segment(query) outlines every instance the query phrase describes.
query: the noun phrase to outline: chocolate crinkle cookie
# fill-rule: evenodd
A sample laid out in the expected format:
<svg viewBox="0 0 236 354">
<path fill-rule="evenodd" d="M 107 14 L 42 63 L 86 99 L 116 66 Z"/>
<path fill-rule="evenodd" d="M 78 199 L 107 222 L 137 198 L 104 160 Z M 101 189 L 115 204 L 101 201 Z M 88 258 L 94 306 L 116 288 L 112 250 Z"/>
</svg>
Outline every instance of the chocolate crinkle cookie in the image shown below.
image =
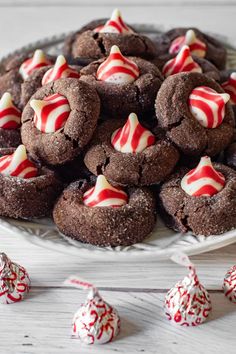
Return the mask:
<svg viewBox="0 0 236 354">
<path fill-rule="evenodd" d="M 37 50 L 33 53 L 28 53 L 13 55 L 3 61 L 1 73 L 0 78 L 0 96 L 7 92 L 11 94 L 14 102 L 18 108 L 23 109 L 25 101 L 24 97 L 21 101 L 22 91 L 22 85 L 26 79 L 31 80 L 31 77 L 34 72 L 55 62 L 55 57 L 44 54 L 42 50 Z M 32 92 L 33 83 L 32 85 L 30 94 Z"/>
<path fill-rule="evenodd" d="M 184 168 L 174 174 L 161 186 L 159 196 L 159 209 L 161 214 L 167 225 L 176 231 L 183 232 L 189 231 L 196 235 L 205 235 L 205 236 L 224 233 L 236 227 L 236 172 L 227 166 L 220 164 L 213 164 L 215 171 L 211 178 L 217 173 L 216 182 L 217 189 L 222 184 L 221 189 L 216 192 L 213 196 L 206 195 L 206 186 L 200 185 L 204 182 L 204 177 L 197 184 L 196 180 L 197 174 L 194 176 L 188 169 Z M 184 176 L 189 178 L 189 186 L 192 182 L 192 186 L 188 187 L 192 195 L 189 195 L 183 188 L 183 180 Z M 199 191 L 193 190 L 198 187 Z M 214 190 L 212 185 L 210 191 Z M 205 195 L 201 195 L 201 191 Z"/>
<path fill-rule="evenodd" d="M 235 120 L 236 118 L 236 69 L 227 69 L 229 70 L 224 70 L 220 72 L 220 81 L 221 85 L 225 92 L 226 92 L 230 95 L 232 107 L 234 112 Z"/>
<path fill-rule="evenodd" d="M 225 68 L 226 62 L 226 55 L 227 55 L 225 47 L 216 39 L 209 35 L 202 32 L 196 28 L 174 28 L 160 36 L 156 44 L 158 48 L 159 55 L 170 53 L 177 53 L 183 44 L 189 45 L 192 52 L 201 57 L 206 59 L 214 64 L 217 68 L 221 70 Z"/>
<path fill-rule="evenodd" d="M 58 165 L 74 159 L 84 148 L 90 140 L 96 127 L 100 111 L 100 100 L 95 89 L 84 82 L 77 79 L 67 78 L 69 79 L 60 79 L 54 82 L 50 82 L 41 88 L 34 94 L 25 108 L 22 115 L 22 126 L 21 130 L 22 140 L 32 157 L 50 165 Z M 57 109 L 60 105 L 60 111 Z"/>
<path fill-rule="evenodd" d="M 150 130 L 145 130 L 138 122 L 134 114 L 130 114 L 127 122 L 120 120 L 110 120 L 105 122 L 99 126 L 90 144 L 85 155 L 84 161 L 88 169 L 95 175 L 103 174 L 112 183 L 127 186 L 131 185 L 140 186 L 149 185 L 158 183 L 171 173 L 179 158 L 179 154 L 176 148 L 165 138 L 159 139 L 152 134 Z M 115 142 L 116 138 L 112 138 L 114 132 L 123 127 L 124 137 L 119 136 L 119 141 Z M 149 147 L 142 139 L 143 134 L 149 134 L 148 139 L 153 139 Z M 131 140 L 135 146 L 135 150 L 128 144 Z M 139 130 L 142 130 L 142 135 L 138 136 Z M 126 134 L 130 128 L 130 136 Z M 122 140 L 124 146 L 118 144 Z M 127 149 L 125 150 L 125 142 L 126 140 Z M 139 144 L 142 149 L 138 149 Z"/>
<path fill-rule="evenodd" d="M 160 126 L 166 130 L 167 137 L 186 155 L 197 156 L 204 154 L 211 156 L 215 156 L 227 147 L 231 141 L 233 136 L 233 128 L 235 124 L 233 111 L 229 101 L 230 97 L 224 91 L 216 82 L 199 73 L 180 73 L 167 78 L 162 85 L 157 95 L 155 106 L 157 118 Z"/>
<path fill-rule="evenodd" d="M 97 74 L 98 69 L 102 63 L 104 63 L 105 59 L 101 59 L 90 64 L 81 70 L 81 76 L 80 80 L 86 82 L 96 89 L 101 100 L 101 112 L 107 116 L 116 117 L 118 113 L 120 117 L 126 118 L 130 112 L 134 112 L 140 116 L 153 109 L 156 95 L 163 81 L 163 77 L 157 67 L 153 64 L 143 59 L 134 57 L 126 58 L 136 64 L 139 70 L 139 76 L 133 82 L 127 83 L 115 83 L 99 80 Z"/>
<path fill-rule="evenodd" d="M 19 165 L 14 174 L 14 176 L 8 175 L 4 175 L 3 172 L 8 173 L 11 168 L 11 163 L 9 166 L 9 160 L 3 165 L 0 159 L 0 215 L 17 219 L 26 219 L 39 218 L 51 215 L 52 209 L 56 199 L 62 191 L 63 186 L 58 177 L 53 171 L 36 163 L 32 160 L 24 161 L 20 164 L 23 161 L 19 161 Z M 9 156 L 10 157 L 16 150 L 12 148 L 10 149 L 0 149 L 0 158 Z M 38 170 L 31 177 L 23 178 L 24 170 L 27 175 L 28 171 L 33 169 Z M 16 168 L 16 157 L 12 168 Z M 20 172 L 20 176 L 16 175 L 16 171 Z M 21 145 L 18 149 L 22 147 Z"/>
<path fill-rule="evenodd" d="M 130 31 L 125 33 L 105 33 L 107 32 L 101 33 L 95 29 L 99 29 L 107 23 L 108 19 L 103 19 L 99 20 L 93 21 L 76 32 L 66 38 L 63 51 L 65 55 L 75 57 L 80 57 L 96 59 L 102 58 L 108 56 L 110 50 L 113 45 L 118 45 L 124 55 L 141 57 L 145 59 L 153 59 L 157 54 L 157 50 L 155 44 L 147 37 L 141 34 L 135 32 L 133 28 L 129 26 Z"/>
<path fill-rule="evenodd" d="M 108 206 L 89 206 L 84 204 L 84 194 L 92 187 L 86 182 L 77 181 L 71 184 L 65 189 L 55 205 L 53 213 L 54 221 L 60 231 L 65 235 L 71 238 L 82 242 L 100 246 L 127 246 L 141 241 L 148 236 L 154 227 L 156 218 L 155 207 L 155 201 L 152 193 L 147 188 L 129 188 L 124 192 L 116 190 L 115 198 L 118 199 L 118 194 L 126 195 L 128 199 L 124 205 Z M 96 202 L 99 200 L 96 197 Z"/>
</svg>

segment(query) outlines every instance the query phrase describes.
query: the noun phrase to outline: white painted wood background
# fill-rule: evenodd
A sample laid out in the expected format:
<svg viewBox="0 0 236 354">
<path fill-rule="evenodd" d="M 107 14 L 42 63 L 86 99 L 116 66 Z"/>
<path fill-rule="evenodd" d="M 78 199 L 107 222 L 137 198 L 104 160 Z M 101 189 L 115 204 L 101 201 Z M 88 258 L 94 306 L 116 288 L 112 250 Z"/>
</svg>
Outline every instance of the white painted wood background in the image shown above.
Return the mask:
<svg viewBox="0 0 236 354">
<path fill-rule="evenodd" d="M 213 312 L 208 322 L 197 328 L 177 328 L 170 325 L 164 318 L 162 304 L 166 290 L 185 275 L 185 270 L 167 261 L 157 262 L 126 262 L 114 264 L 110 262 L 96 263 L 78 259 L 37 247 L 18 237 L 13 237 L 0 230 L 0 250 L 5 252 L 13 259 L 26 267 L 32 278 L 32 290 L 30 296 L 22 303 L 6 306 L 0 306 L 0 354 L 15 354 L 108 353 L 139 353 L 144 352 L 149 354 L 180 353 L 185 354 L 194 353 L 235 353 L 235 340 L 236 306 L 230 303 L 223 295 L 221 289 L 223 277 L 228 268 L 236 263 L 236 245 L 205 254 L 192 257 L 197 266 L 199 277 L 206 287 L 210 290 L 213 304 Z M 171 0 L 119 0 L 88 1 L 64 0 L 0 0 L 0 52 L 1 56 L 23 45 L 41 38 L 75 29 L 95 17 L 109 16 L 114 6 L 121 8 L 124 18 L 131 23 L 153 23 L 161 25 L 163 29 L 181 25 L 197 26 L 207 31 L 224 34 L 236 46 L 236 2 L 232 0 L 225 1 L 217 0 L 188 0 L 177 1 Z M 95 283 L 101 290 L 102 295 L 119 310 L 122 320 L 122 331 L 117 340 L 110 344 L 95 348 L 82 346 L 79 341 L 70 339 L 70 324 L 73 314 L 87 294 L 82 291 L 66 288 L 61 285 L 67 276 L 76 273 L 86 279 Z"/>
</svg>

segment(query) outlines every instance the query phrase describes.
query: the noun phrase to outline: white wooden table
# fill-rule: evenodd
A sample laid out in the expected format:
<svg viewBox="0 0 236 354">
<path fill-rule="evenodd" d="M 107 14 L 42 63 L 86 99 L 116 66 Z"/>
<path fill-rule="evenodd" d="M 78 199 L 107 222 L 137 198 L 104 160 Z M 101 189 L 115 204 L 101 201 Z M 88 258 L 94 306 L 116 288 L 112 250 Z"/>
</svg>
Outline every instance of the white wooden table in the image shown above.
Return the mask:
<svg viewBox="0 0 236 354">
<path fill-rule="evenodd" d="M 220 353 L 224 351 L 228 354 L 235 353 L 235 339 L 236 307 L 225 298 L 221 291 L 223 277 L 228 268 L 236 263 L 236 245 L 205 254 L 192 257 L 197 267 L 199 276 L 202 282 L 211 293 L 213 311 L 209 320 L 204 325 L 194 328 L 177 328 L 170 325 L 163 315 L 163 301 L 166 291 L 186 274 L 185 270 L 169 261 L 156 262 L 126 262 L 114 264 L 110 262 L 97 263 L 78 259 L 35 246 L 22 239 L 0 231 L 0 249 L 15 261 L 25 266 L 30 274 L 32 282 L 32 289 L 28 298 L 21 303 L 0 307 L 0 354 L 20 354 L 103 353 L 176 353 Z M 0 50 L 2 55 L 18 47 L 46 36 L 74 29 L 94 17 L 108 16 L 113 7 L 118 5 L 113 1 L 82 1 L 70 0 L 24 1 L 0 0 Z M 195 6 L 193 1 L 144 1 L 128 1 L 120 1 L 125 18 L 131 22 L 161 23 L 165 29 L 175 25 L 199 26 L 204 30 L 220 32 L 229 37 L 232 43 L 236 44 L 235 29 L 235 20 L 236 10 L 235 1 L 199 1 L 199 5 Z M 77 340 L 70 338 L 70 325 L 73 314 L 86 296 L 86 292 L 65 287 L 61 284 L 70 274 L 77 274 L 98 286 L 105 299 L 116 307 L 122 318 L 122 331 L 115 342 L 100 347 L 84 346 Z"/>
</svg>

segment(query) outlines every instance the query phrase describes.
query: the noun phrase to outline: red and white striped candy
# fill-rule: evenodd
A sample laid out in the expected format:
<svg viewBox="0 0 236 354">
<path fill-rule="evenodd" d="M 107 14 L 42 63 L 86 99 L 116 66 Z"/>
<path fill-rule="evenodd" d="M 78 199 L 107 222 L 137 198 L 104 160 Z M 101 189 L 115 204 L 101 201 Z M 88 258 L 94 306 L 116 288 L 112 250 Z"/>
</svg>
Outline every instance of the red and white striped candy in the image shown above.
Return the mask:
<svg viewBox="0 0 236 354">
<path fill-rule="evenodd" d="M 30 102 L 30 106 L 31 106 L 35 113 L 34 118 L 34 124 L 37 129 L 44 133 L 53 133 L 58 130 L 62 128 L 65 124 L 68 118 L 71 111 L 68 100 L 63 96 L 59 94 L 53 94 L 41 100 L 32 99 Z"/>
<path fill-rule="evenodd" d="M 47 59 L 43 51 L 39 49 L 37 49 L 34 53 L 33 57 L 28 59 L 22 63 L 22 64 L 19 69 L 19 71 L 23 79 L 25 80 L 31 75 L 33 71 L 42 67 L 45 66 L 52 64 L 50 60 Z"/>
<path fill-rule="evenodd" d="M 133 33 L 133 30 L 128 27 L 124 22 L 121 15 L 120 11 L 117 9 L 115 9 L 112 14 L 110 19 L 105 23 L 105 25 L 100 26 L 94 29 L 95 32 L 106 33 L 124 34 L 128 34 Z"/>
<path fill-rule="evenodd" d="M 233 265 L 228 271 L 225 276 L 223 284 L 223 290 L 225 295 L 228 299 L 234 303 L 236 303 L 236 265 Z"/>
<path fill-rule="evenodd" d="M 186 72 L 197 72 L 202 73 L 202 69 L 201 68 L 193 59 L 191 55 L 189 47 L 186 45 L 184 45 L 179 52 L 175 58 L 169 60 L 164 66 L 162 70 L 163 75 L 166 77 L 173 75 L 177 73 Z"/>
<path fill-rule="evenodd" d="M 80 78 L 80 74 L 74 69 L 69 66 L 68 65 L 64 56 L 63 55 L 59 55 L 53 67 L 48 70 L 44 75 L 42 79 L 42 85 L 44 85 L 50 82 L 55 81 L 61 78 Z"/>
<path fill-rule="evenodd" d="M 202 323 L 206 320 L 210 313 L 212 309 L 211 301 L 209 294 L 205 288 L 200 283 L 197 276 L 195 267 L 190 261 L 186 255 L 181 253 L 179 253 L 170 258 L 175 262 L 181 265 L 188 267 L 189 271 L 189 275 L 185 277 L 182 281 L 177 282 L 173 288 L 169 290 L 165 298 L 165 313 L 168 319 L 174 324 L 182 326 L 196 326 Z"/>
<path fill-rule="evenodd" d="M 21 266 L 17 264 L 12 262 L 4 253 L 0 253 L 0 303 L 5 304 L 9 304 L 21 301 L 26 295 L 29 291 L 30 287 L 30 281 L 29 276 L 26 270 Z"/>
<path fill-rule="evenodd" d="M 146 148 L 151 145 L 155 144 L 155 137 L 150 131 L 145 128 L 139 123 L 137 115 L 135 113 L 131 113 L 129 116 L 127 121 L 123 127 L 116 130 L 112 135 L 111 139 L 111 143 L 115 150 L 119 151 L 123 153 L 133 153 L 142 152 Z"/>
<path fill-rule="evenodd" d="M 0 101 L 0 128 L 5 129 L 16 129 L 20 127 L 21 123 L 21 111 L 16 108 L 12 101 L 12 97 L 10 93 L 6 92 L 5 92 L 2 97 Z"/>
<path fill-rule="evenodd" d="M 13 154 L 0 157 L 0 174 L 4 175 L 5 176 L 12 176 L 21 178 L 25 179 L 29 178 L 36 177 L 38 172 L 37 168 L 34 163 L 30 161 L 27 157 L 27 155 L 26 150 L 24 145 L 19 145 Z"/>
<path fill-rule="evenodd" d="M 230 102 L 234 105 L 236 105 L 236 72 L 232 72 L 230 76 L 228 81 L 225 82 L 221 85 L 225 92 L 229 94 L 230 96 Z"/>
<path fill-rule="evenodd" d="M 96 182 L 95 186 L 90 189 L 86 192 L 84 193 L 83 198 L 84 205 L 88 206 L 89 207 L 119 207 L 125 205 L 128 201 L 128 197 L 126 193 L 120 189 L 111 186 L 103 175 L 99 175 Z"/>
<path fill-rule="evenodd" d="M 191 29 L 186 32 L 184 36 L 177 37 L 171 44 L 169 51 L 170 54 L 175 54 L 179 52 L 181 48 L 185 45 L 189 46 L 190 50 L 192 54 L 202 58 L 205 57 L 206 53 L 206 44 L 197 38 L 195 32 Z"/>
<path fill-rule="evenodd" d="M 205 156 L 206 157 L 202 157 L 197 167 L 188 172 L 181 180 L 181 187 L 188 195 L 197 197 L 204 196 L 210 197 L 219 192 L 224 188 L 225 184 L 225 178 L 222 173 L 215 170 L 213 166 L 209 157 Z"/>
<path fill-rule="evenodd" d="M 209 87 L 205 86 L 201 86 L 194 88 L 189 97 L 188 103 L 190 111 L 193 115 L 203 127 L 208 128 L 215 128 L 219 126 L 222 122 L 225 116 L 225 104 L 230 100 L 230 95 L 226 93 L 219 93 Z"/>
<path fill-rule="evenodd" d="M 93 285 L 87 282 L 83 281 L 79 279 L 75 276 L 72 276 L 66 280 L 64 284 L 72 286 L 78 288 L 89 289 L 90 291 L 88 295 L 87 300 L 79 309 L 75 314 L 73 319 L 72 334 L 73 338 L 79 338 L 83 343 L 88 344 L 103 344 L 112 341 L 118 334 L 120 330 L 120 320 L 119 316 L 117 312 L 113 307 L 103 300 L 98 291 Z"/>
<path fill-rule="evenodd" d="M 118 47 L 115 44 L 111 49 L 110 54 L 106 60 L 100 65 L 97 71 L 97 79 L 103 81 L 116 84 L 127 84 L 132 82 L 136 80 L 139 76 L 139 69 L 137 65 L 132 61 L 124 57 L 121 53 Z"/>
</svg>

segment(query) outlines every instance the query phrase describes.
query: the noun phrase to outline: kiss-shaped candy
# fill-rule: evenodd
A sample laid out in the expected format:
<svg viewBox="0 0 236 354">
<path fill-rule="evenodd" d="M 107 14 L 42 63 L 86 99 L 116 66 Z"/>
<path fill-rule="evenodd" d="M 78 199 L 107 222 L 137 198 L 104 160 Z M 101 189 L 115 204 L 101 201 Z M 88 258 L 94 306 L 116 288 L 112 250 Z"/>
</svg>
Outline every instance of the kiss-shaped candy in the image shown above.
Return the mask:
<svg viewBox="0 0 236 354">
<path fill-rule="evenodd" d="M 2 97 L 0 101 L 0 128 L 7 129 L 16 129 L 20 127 L 21 123 L 21 112 L 15 106 L 12 101 L 12 97 L 10 93 L 6 92 L 5 92 Z"/>
<path fill-rule="evenodd" d="M 132 61 L 124 57 L 119 50 L 118 46 L 113 45 L 111 49 L 110 54 L 106 60 L 100 65 L 97 71 L 97 80 L 105 81 L 110 83 L 119 84 L 127 84 L 132 82 L 136 80 L 139 76 L 139 69 L 137 65 Z"/>
<path fill-rule="evenodd" d="M 182 326 L 196 326 L 202 324 L 206 320 L 210 313 L 212 309 L 211 300 L 208 292 L 200 282 L 197 276 L 195 266 L 191 263 L 189 259 L 185 254 L 181 253 L 177 253 L 170 258 L 175 262 L 188 268 L 189 270 L 189 275 L 185 277 L 182 281 L 177 282 L 173 288 L 169 290 L 165 298 L 165 313 L 168 319 L 174 324 Z"/>
<path fill-rule="evenodd" d="M 221 85 L 222 87 L 225 91 L 227 93 L 230 95 L 230 102 L 235 105 L 236 105 L 236 72 L 232 72 L 228 80 Z"/>
<path fill-rule="evenodd" d="M 209 157 L 205 156 L 206 157 L 202 157 L 197 167 L 188 172 L 181 180 L 181 187 L 188 195 L 192 196 L 199 197 L 203 196 L 210 197 L 221 191 L 225 185 L 225 178 L 222 173 L 215 170 L 213 166 Z"/>
<path fill-rule="evenodd" d="M 124 22 L 121 15 L 120 11 L 117 9 L 115 9 L 112 14 L 110 19 L 103 25 L 96 28 L 95 28 L 94 32 L 106 33 L 125 34 L 133 33 L 133 29 L 132 31 Z"/>
<path fill-rule="evenodd" d="M 32 99 L 30 102 L 30 106 L 31 106 L 35 113 L 34 118 L 34 124 L 37 129 L 44 133 L 53 133 L 58 130 L 64 126 L 69 116 L 71 110 L 69 104 L 68 100 L 63 96 L 59 94 L 53 94 L 41 100 Z"/>
<path fill-rule="evenodd" d="M 225 104 L 230 100 L 230 95 L 226 93 L 219 93 L 209 87 L 205 86 L 201 86 L 194 88 L 190 95 L 188 102 L 190 111 L 193 115 L 203 127 L 208 128 L 215 128 L 219 126 L 222 122 L 225 116 Z"/>
<path fill-rule="evenodd" d="M 78 288 L 88 289 L 89 291 L 87 298 L 87 300 L 83 303 L 75 314 L 73 320 L 72 337 L 80 339 L 83 343 L 88 344 L 102 344 L 110 342 L 117 336 L 120 330 L 120 319 L 117 311 L 101 297 L 97 289 L 93 284 L 81 280 L 75 276 L 70 276 L 63 284 Z"/>
<path fill-rule="evenodd" d="M 30 287 L 30 281 L 29 276 L 26 270 L 21 266 L 13 262 L 8 258 L 6 254 L 0 252 L 0 303 L 5 304 L 9 304 L 21 301 L 29 291 Z"/>
<path fill-rule="evenodd" d="M 153 134 L 139 123 L 137 115 L 135 113 L 131 113 L 129 116 L 127 121 L 124 126 L 116 130 L 112 135 L 111 139 L 111 143 L 115 150 L 119 151 L 123 153 L 135 153 L 143 151 L 147 147 L 155 143 L 155 138 Z"/>
<path fill-rule="evenodd" d="M 28 159 L 25 147 L 24 145 L 19 145 L 18 147 L 13 154 L 0 157 L 0 174 L 6 176 L 12 176 L 21 178 L 25 179 L 29 178 L 36 177 L 38 172 L 37 168 L 33 162 Z"/>
<path fill-rule="evenodd" d="M 25 61 L 24 61 L 20 67 L 19 71 L 23 79 L 25 80 L 31 75 L 34 70 L 51 64 L 51 61 L 47 59 L 43 51 L 39 49 L 37 49 L 34 53 L 33 57 L 28 59 Z"/>
<path fill-rule="evenodd" d="M 175 58 L 169 60 L 164 66 L 162 70 L 163 76 L 167 77 L 174 74 L 184 72 L 195 72 L 202 73 L 202 69 L 201 68 L 193 59 L 191 55 L 189 47 L 186 45 L 184 45 L 179 52 Z"/>
<path fill-rule="evenodd" d="M 103 175 L 99 175 L 96 182 L 95 186 L 90 189 L 86 192 L 84 193 L 83 197 L 83 201 L 86 206 L 93 207 L 119 207 L 128 203 L 128 197 L 126 193 L 120 189 L 111 186 Z"/>
<path fill-rule="evenodd" d="M 186 32 L 184 36 L 177 37 L 171 44 L 169 51 L 170 54 L 175 54 L 179 52 L 181 48 L 185 45 L 189 46 L 189 48 L 192 54 L 202 58 L 205 57 L 206 53 L 206 44 L 197 38 L 195 32 L 191 29 Z"/>
<path fill-rule="evenodd" d="M 61 78 L 79 78 L 80 74 L 74 69 L 69 66 L 68 65 L 64 56 L 63 55 L 59 55 L 53 67 L 48 70 L 44 75 L 42 79 L 42 85 L 44 85 L 50 82 L 55 81 Z"/>
<path fill-rule="evenodd" d="M 236 264 L 229 269 L 224 278 L 223 286 L 223 290 L 225 295 L 228 299 L 234 303 L 236 303 Z"/>
</svg>

